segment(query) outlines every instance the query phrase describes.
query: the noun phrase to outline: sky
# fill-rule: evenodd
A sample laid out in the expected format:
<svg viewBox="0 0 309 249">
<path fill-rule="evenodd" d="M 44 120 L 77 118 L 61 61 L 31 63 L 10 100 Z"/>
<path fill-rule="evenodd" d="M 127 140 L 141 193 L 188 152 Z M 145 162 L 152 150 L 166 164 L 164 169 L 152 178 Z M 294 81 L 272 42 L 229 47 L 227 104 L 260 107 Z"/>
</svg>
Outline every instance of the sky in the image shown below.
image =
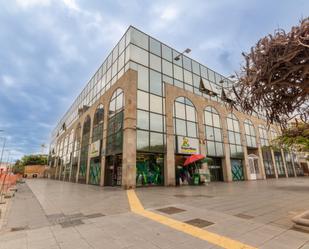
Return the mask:
<svg viewBox="0 0 309 249">
<path fill-rule="evenodd" d="M 163 42 L 180 51 L 188 47 L 192 49 L 190 57 L 227 76 L 239 70 L 243 61 L 241 53 L 246 52 L 261 38 L 279 28 L 287 30 L 299 23 L 300 18 L 308 16 L 309 0 L 275 0 L 271 1 L 261 0 L 154 0 L 10 0 L 0 0 L 0 131 L 0 151 L 5 137 L 6 143 L 3 160 L 15 160 L 26 154 L 40 153 L 42 144 L 49 145 L 51 132 L 65 112 L 130 25 L 134 26 Z"/>
</svg>

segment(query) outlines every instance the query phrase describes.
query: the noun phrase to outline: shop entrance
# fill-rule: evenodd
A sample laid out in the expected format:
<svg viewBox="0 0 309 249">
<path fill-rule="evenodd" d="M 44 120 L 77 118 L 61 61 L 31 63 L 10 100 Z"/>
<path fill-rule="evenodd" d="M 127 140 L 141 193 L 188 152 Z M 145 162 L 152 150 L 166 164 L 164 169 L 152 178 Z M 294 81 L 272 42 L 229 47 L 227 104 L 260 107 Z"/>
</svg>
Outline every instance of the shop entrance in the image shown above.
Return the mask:
<svg viewBox="0 0 309 249">
<path fill-rule="evenodd" d="M 176 184 L 177 186 L 182 185 L 197 185 L 205 183 L 207 179 L 206 178 L 207 175 L 205 169 L 202 168 L 202 164 L 201 159 L 200 159 L 193 163 L 188 164 L 184 166 L 185 161 L 190 157 L 195 155 L 185 154 L 175 154 L 175 168 Z"/>
<path fill-rule="evenodd" d="M 222 162 L 221 158 L 213 157 L 208 157 L 212 160 L 211 161 L 208 165 L 208 169 L 209 167 L 211 181 L 223 181 L 223 175 Z"/>
<path fill-rule="evenodd" d="M 240 181 L 244 180 L 244 176 L 243 169 L 242 160 L 238 159 L 231 159 L 231 163 L 232 177 L 233 181 Z"/>
<path fill-rule="evenodd" d="M 251 180 L 255 180 L 258 179 L 258 176 L 260 172 L 259 171 L 258 158 L 259 157 L 254 154 L 249 154 L 251 155 L 248 155 L 249 166 L 250 172 L 250 178 Z"/>
<path fill-rule="evenodd" d="M 74 182 L 75 184 L 76 180 L 77 168 L 78 167 L 77 162 L 73 162 L 71 171 L 70 182 Z"/>
<path fill-rule="evenodd" d="M 184 163 L 186 159 L 185 155 L 179 154 L 175 154 L 175 170 L 176 182 L 176 186 L 179 186 L 180 184 L 180 178 L 182 178 L 181 182 L 183 179 L 182 175 L 183 173 L 182 171 Z"/>
<path fill-rule="evenodd" d="M 100 184 L 101 168 L 100 157 L 95 157 L 90 160 L 89 180 L 89 184 L 98 185 Z"/>
<path fill-rule="evenodd" d="M 164 183 L 164 179 L 163 175 L 164 169 L 164 156 L 163 154 L 153 153 L 139 153 L 138 151 L 136 161 L 136 186 L 148 186 L 163 185 Z"/>
<path fill-rule="evenodd" d="M 122 176 L 122 154 L 117 154 L 119 155 L 111 155 L 106 157 L 105 174 L 105 186 L 121 186 Z"/>
</svg>

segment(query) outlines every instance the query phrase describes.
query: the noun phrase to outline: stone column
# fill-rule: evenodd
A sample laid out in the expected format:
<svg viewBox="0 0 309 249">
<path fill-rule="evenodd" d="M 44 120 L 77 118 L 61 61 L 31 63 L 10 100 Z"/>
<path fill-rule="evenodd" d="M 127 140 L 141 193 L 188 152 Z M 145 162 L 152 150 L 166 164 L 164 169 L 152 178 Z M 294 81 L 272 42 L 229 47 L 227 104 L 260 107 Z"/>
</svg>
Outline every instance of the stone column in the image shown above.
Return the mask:
<svg viewBox="0 0 309 249">
<path fill-rule="evenodd" d="M 79 137 L 79 148 L 77 148 L 78 156 L 77 154 L 78 160 L 77 165 L 77 169 L 75 177 L 75 182 L 78 183 L 78 178 L 80 166 L 81 149 L 82 143 L 82 137 L 83 125 L 80 126 Z M 80 121 L 83 122 L 83 120 Z"/>
<path fill-rule="evenodd" d="M 259 165 L 260 170 L 261 174 L 261 178 L 265 180 L 266 178 L 265 168 L 264 164 L 263 155 L 262 151 L 261 144 L 260 136 L 258 126 L 256 127 L 254 126 L 256 137 L 256 142 L 258 149 Z"/>
<path fill-rule="evenodd" d="M 93 132 L 93 119 L 94 115 L 91 115 L 90 118 L 90 131 L 88 145 L 88 155 L 87 160 L 86 177 L 86 184 L 90 183 L 89 182 L 90 165 L 91 157 L 90 158 L 91 147 Z"/>
<path fill-rule="evenodd" d="M 244 156 L 244 161 L 243 165 L 244 173 L 245 180 L 251 180 L 250 178 L 250 174 L 249 163 L 248 154 L 246 138 L 244 125 L 243 120 L 239 119 L 240 134 L 241 138 L 241 142 L 243 150 Z"/>
<path fill-rule="evenodd" d="M 105 175 L 105 171 L 106 153 L 106 144 L 107 140 L 108 124 L 108 119 L 109 105 L 108 101 L 105 101 L 104 106 L 104 113 L 103 130 L 102 142 L 102 146 L 101 153 L 102 151 L 101 160 L 101 171 L 100 182 L 100 186 L 104 186 Z"/>
<path fill-rule="evenodd" d="M 72 175 L 72 171 L 73 157 L 74 144 L 74 140 L 73 139 L 72 152 L 70 154 L 70 170 L 68 180 L 70 183 Z"/>
<path fill-rule="evenodd" d="M 56 180 L 57 179 L 58 169 L 58 164 L 59 156 L 57 156 L 55 160 L 55 164 L 54 162 L 55 168 L 55 172 L 54 179 Z"/>
<path fill-rule="evenodd" d="M 203 105 L 199 105 L 199 103 L 196 103 L 197 118 L 198 124 L 198 134 L 200 153 L 202 155 L 207 156 L 206 146 L 205 143 L 206 139 L 204 121 L 204 114 Z M 207 163 L 203 163 L 202 166 L 202 168 L 207 170 L 208 169 L 208 165 Z M 209 174 L 211 173 L 209 172 L 208 172 Z"/>
<path fill-rule="evenodd" d="M 232 181 L 231 161 L 230 156 L 230 151 L 228 137 L 227 125 L 226 120 L 226 116 L 222 114 L 220 116 L 222 128 L 223 141 L 224 145 L 225 156 L 222 161 L 223 171 L 224 181 L 228 182 Z"/>
<path fill-rule="evenodd" d="M 58 180 L 61 180 L 62 169 L 63 165 L 63 155 L 61 159 L 60 158 L 59 172 Z"/>
<path fill-rule="evenodd" d="M 270 149 L 271 151 L 271 155 L 273 163 L 275 173 L 275 177 L 278 178 L 278 174 L 275 160 L 274 152 L 272 148 Z"/>
<path fill-rule="evenodd" d="M 281 154 L 284 166 L 285 174 L 287 178 L 289 177 L 288 174 L 286 163 L 285 155 L 283 149 L 281 149 Z"/>
<path fill-rule="evenodd" d="M 165 186 L 174 186 L 176 185 L 175 166 L 175 147 L 174 149 L 175 143 L 174 129 L 173 120 L 173 110 L 174 100 L 172 92 L 170 93 L 169 93 L 167 84 L 166 83 L 165 90 L 165 97 L 166 95 L 165 102 L 166 124 L 166 151 L 164 167 L 164 178 Z"/>
<path fill-rule="evenodd" d="M 123 146 L 122 171 L 122 187 L 126 189 L 135 188 L 136 184 L 136 150 L 137 146 L 136 141 L 136 121 L 137 115 L 136 117 L 137 97 L 137 72 L 131 71 L 127 80 L 124 91 L 125 105 L 124 115 Z"/>
<path fill-rule="evenodd" d="M 293 153 L 289 152 L 290 154 L 292 165 L 293 169 L 294 177 L 297 177 L 297 173 L 296 172 L 294 160 Z"/>
<path fill-rule="evenodd" d="M 258 143 L 258 152 L 259 162 L 259 166 L 261 171 L 261 175 L 262 179 L 266 180 L 264 179 L 266 179 L 266 175 L 264 163 L 262 149 L 260 145 Z"/>
</svg>

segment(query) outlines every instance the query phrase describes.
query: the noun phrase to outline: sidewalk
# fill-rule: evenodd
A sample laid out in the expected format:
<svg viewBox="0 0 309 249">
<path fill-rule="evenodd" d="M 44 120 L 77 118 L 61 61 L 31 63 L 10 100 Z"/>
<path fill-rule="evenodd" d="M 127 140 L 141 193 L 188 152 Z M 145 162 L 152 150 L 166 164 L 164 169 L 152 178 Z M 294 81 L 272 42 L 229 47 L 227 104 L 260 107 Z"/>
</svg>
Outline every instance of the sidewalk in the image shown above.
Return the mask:
<svg viewBox="0 0 309 249">
<path fill-rule="evenodd" d="M 255 248 L 272 249 L 309 249 L 309 233 L 292 230 L 289 223 L 275 224 L 272 219 L 284 219 L 288 211 L 297 207 L 301 209 L 307 206 L 309 199 L 308 194 L 309 182 L 308 178 L 286 180 L 215 184 L 203 187 L 167 188 L 140 188 L 135 191 L 137 197 L 146 210 L 150 212 L 149 217 L 133 213 L 127 200 L 127 192 L 118 188 L 107 188 L 42 179 L 27 180 L 26 184 L 19 185 L 19 190 L 13 200 L 6 231 L 0 232 L 0 249 L 100 249 L 104 248 L 123 249 L 193 249 L 222 248 L 199 238 L 189 231 L 182 232 L 175 229 L 174 219 L 178 227 L 182 224 L 189 224 L 199 227 L 206 233 L 210 232 L 245 244 Z M 20 231 L 8 231 L 13 228 Z M 267 215 L 262 215 L 263 208 Z M 230 249 L 239 247 L 224 247 Z"/>
</svg>

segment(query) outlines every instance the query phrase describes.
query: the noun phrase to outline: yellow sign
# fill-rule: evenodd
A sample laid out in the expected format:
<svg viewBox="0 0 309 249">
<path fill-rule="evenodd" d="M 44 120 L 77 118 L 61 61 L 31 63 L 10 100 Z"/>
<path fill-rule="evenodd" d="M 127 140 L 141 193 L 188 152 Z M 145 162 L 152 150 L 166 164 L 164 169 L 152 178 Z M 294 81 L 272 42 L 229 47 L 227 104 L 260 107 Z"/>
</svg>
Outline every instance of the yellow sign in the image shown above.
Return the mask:
<svg viewBox="0 0 309 249">
<path fill-rule="evenodd" d="M 96 157 L 100 155 L 100 143 L 101 141 L 99 140 L 95 142 L 90 145 L 90 157 Z"/>
<path fill-rule="evenodd" d="M 198 139 L 190 138 L 179 136 L 177 138 L 177 152 L 181 154 L 198 154 L 199 152 L 199 143 Z"/>
</svg>

